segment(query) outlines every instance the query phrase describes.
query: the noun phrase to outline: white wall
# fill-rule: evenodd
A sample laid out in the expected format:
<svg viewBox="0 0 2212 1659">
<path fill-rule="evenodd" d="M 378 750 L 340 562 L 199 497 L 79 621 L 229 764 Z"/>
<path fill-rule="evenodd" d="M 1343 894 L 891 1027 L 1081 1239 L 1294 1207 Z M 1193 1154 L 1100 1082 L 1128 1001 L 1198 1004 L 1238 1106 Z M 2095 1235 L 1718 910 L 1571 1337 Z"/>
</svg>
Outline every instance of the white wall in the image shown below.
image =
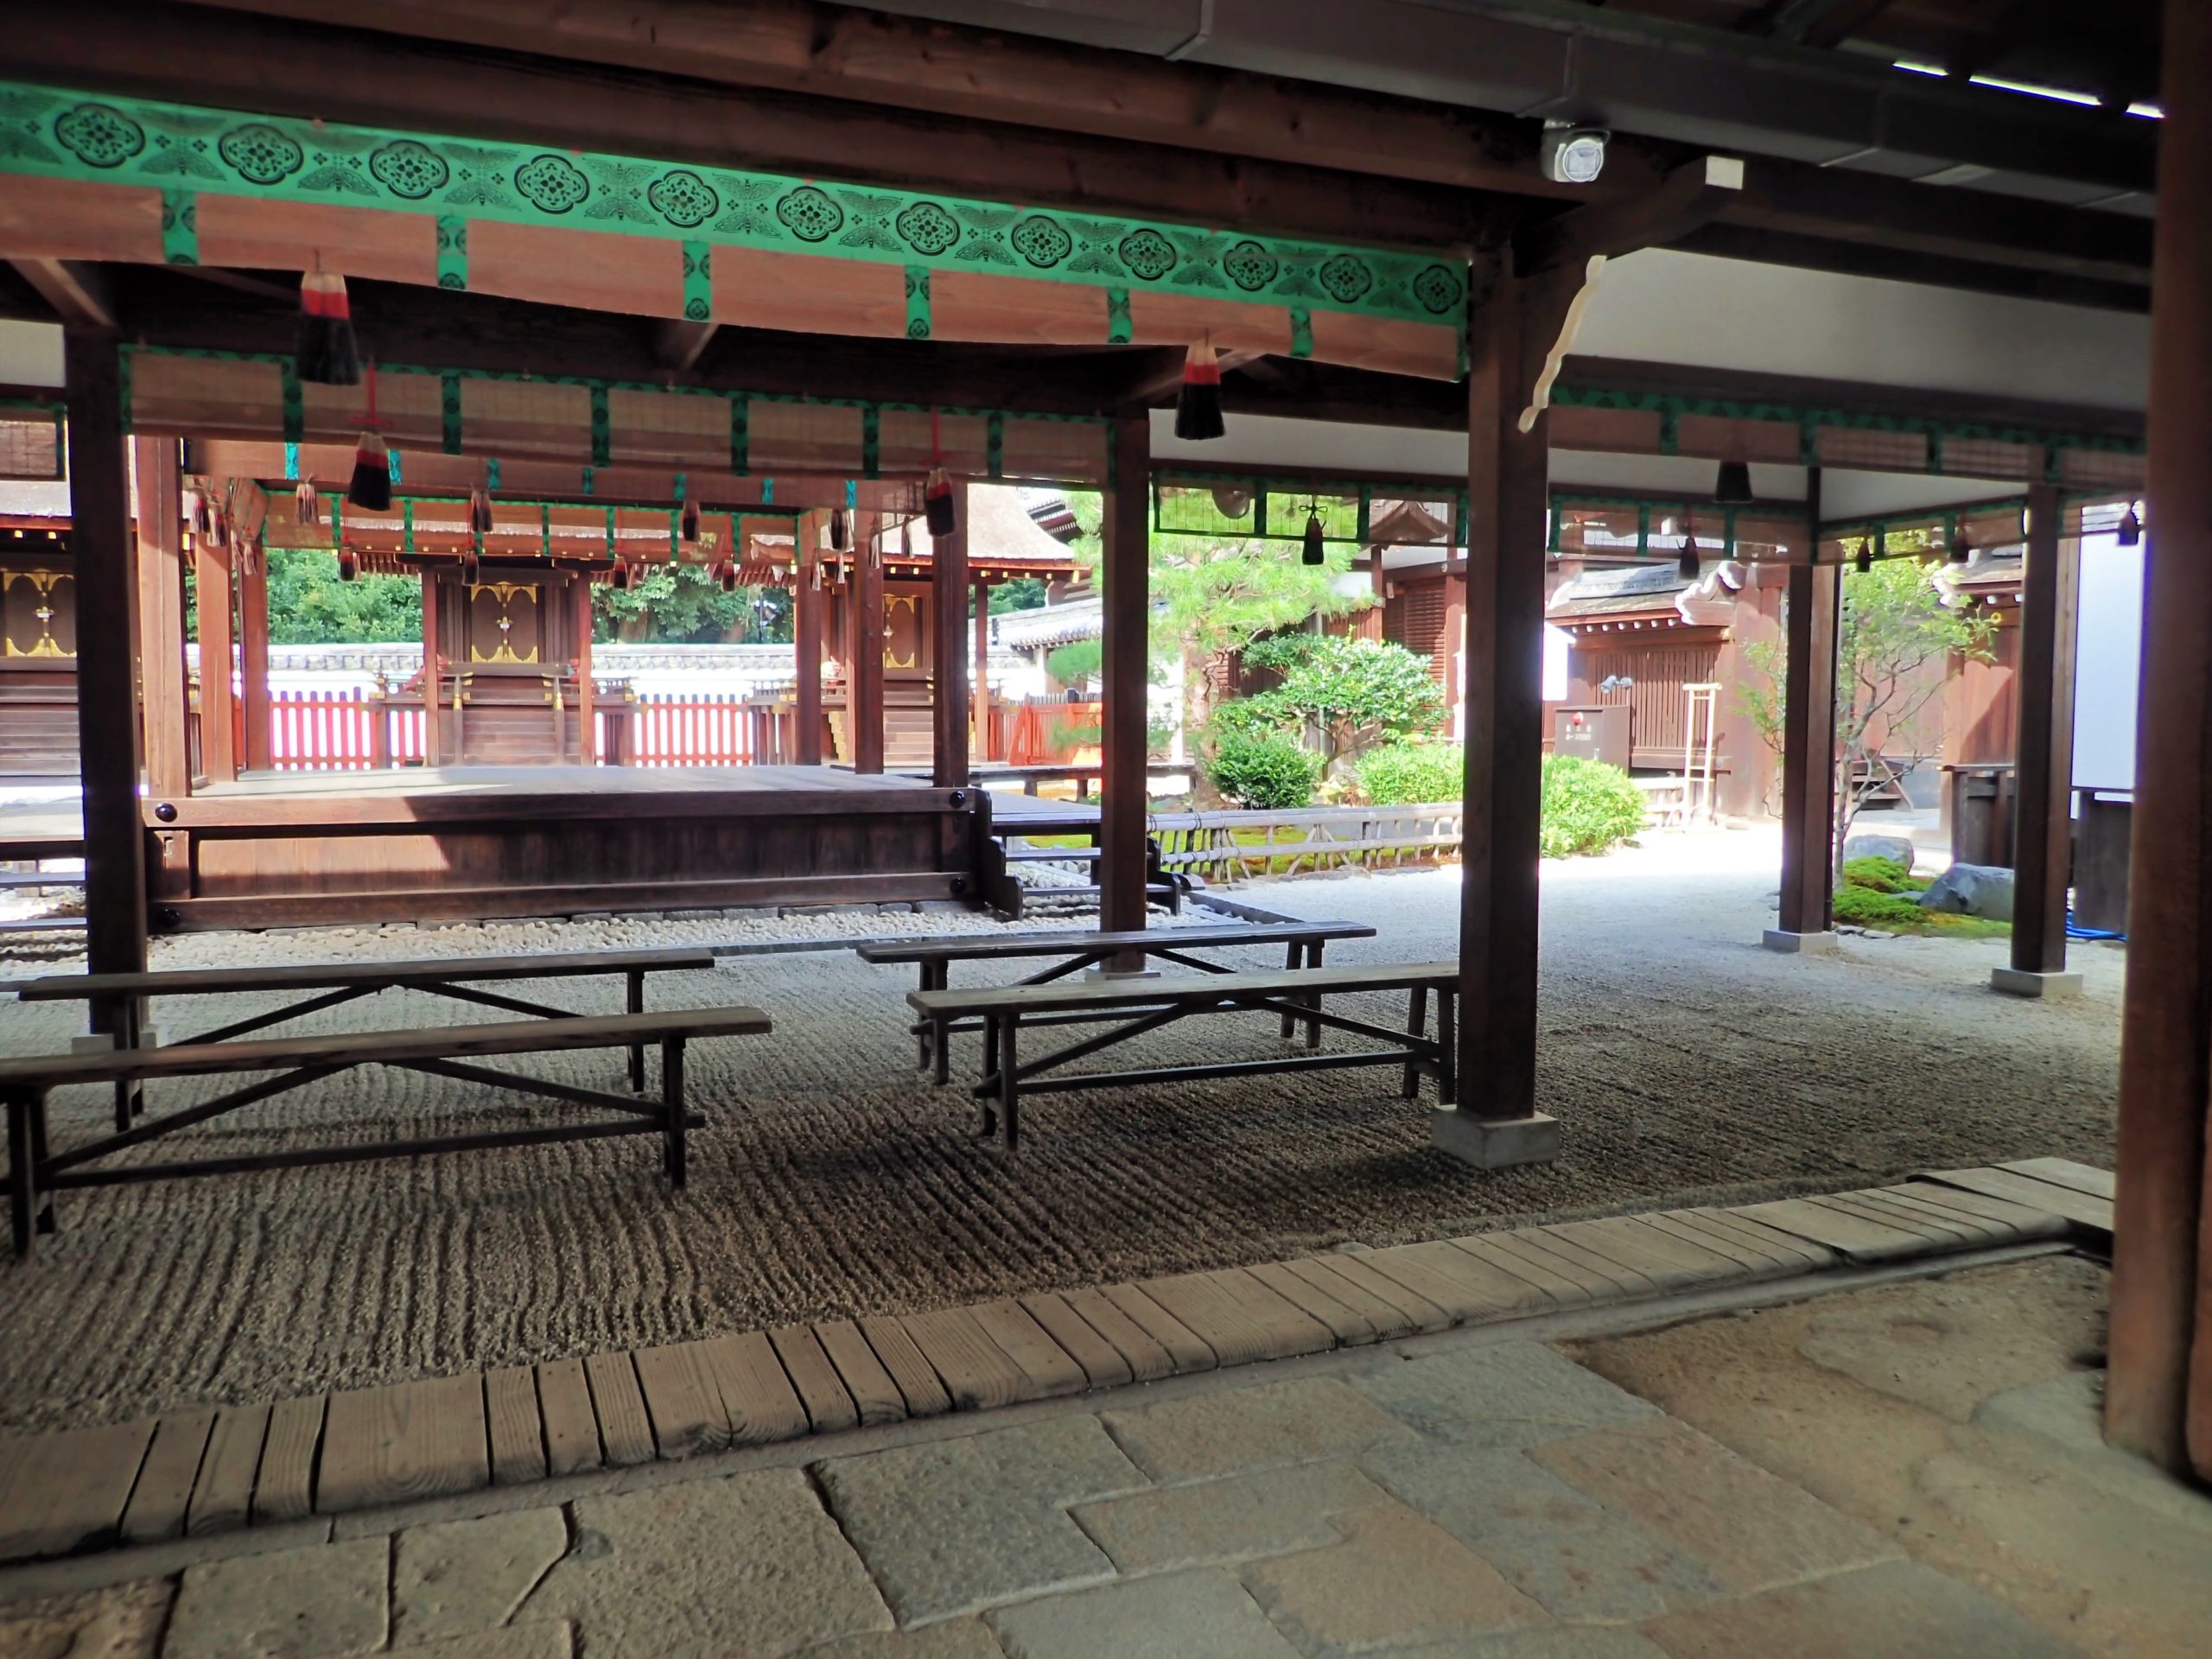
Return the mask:
<svg viewBox="0 0 2212 1659">
<path fill-rule="evenodd" d="M 2135 782 L 2137 711 L 2139 694 L 2145 545 L 2122 549 L 2110 535 L 2085 537 L 2082 543 L 2082 576 L 2079 599 L 2072 780 L 2075 787 L 2130 791 Z"/>
</svg>

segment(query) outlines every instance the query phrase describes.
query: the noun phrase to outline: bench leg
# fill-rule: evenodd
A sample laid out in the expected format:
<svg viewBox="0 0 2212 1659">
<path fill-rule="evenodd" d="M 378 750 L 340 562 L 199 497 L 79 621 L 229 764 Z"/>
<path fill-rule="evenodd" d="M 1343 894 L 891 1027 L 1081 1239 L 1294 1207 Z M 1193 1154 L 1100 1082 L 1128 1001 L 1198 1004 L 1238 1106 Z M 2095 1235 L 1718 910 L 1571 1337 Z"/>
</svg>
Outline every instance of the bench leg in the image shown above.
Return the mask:
<svg viewBox="0 0 2212 1659">
<path fill-rule="evenodd" d="M 1410 990 L 1408 1021 L 1408 1037 L 1417 1040 L 1426 1036 L 1427 1022 L 1427 988 L 1417 985 Z M 1418 1099 L 1422 1065 L 1417 1059 L 1407 1063 L 1403 1069 L 1402 1094 L 1405 1099 Z"/>
<path fill-rule="evenodd" d="M 1295 971 L 1300 969 L 1304 962 L 1305 948 L 1301 942 L 1291 941 L 1287 945 L 1285 967 L 1287 971 Z M 1286 1010 L 1281 1016 L 1279 1036 L 1285 1040 L 1291 1039 L 1294 1032 L 1296 1022 L 1294 1015 Z"/>
<path fill-rule="evenodd" d="M 38 1171 L 43 1167 L 50 1154 L 46 1090 L 41 1090 L 33 1094 L 30 1107 L 30 1136 L 34 1183 Z M 51 1234 L 57 1230 L 54 1192 L 48 1188 L 41 1192 L 37 1209 L 36 1227 L 38 1231 Z"/>
<path fill-rule="evenodd" d="M 664 1170 L 673 1187 L 680 1190 L 686 1185 L 687 1154 L 683 1079 L 684 1039 L 670 1037 L 662 1042 L 662 1085 L 665 1114 L 664 1128 Z"/>
<path fill-rule="evenodd" d="M 1456 1102 L 1456 989 L 1440 987 L 1438 993 L 1438 1044 L 1439 1047 L 1438 1083 L 1440 1105 L 1453 1105 Z"/>
<path fill-rule="evenodd" d="M 935 1056 L 938 1067 L 938 1083 L 947 1081 L 943 1075 L 944 1033 L 937 1021 L 926 1020 L 918 1022 L 918 1069 L 929 1069 Z M 920 991 L 946 988 L 949 963 L 924 962 L 918 965 Z"/>
<path fill-rule="evenodd" d="M 1002 1017 L 1004 1028 L 1001 1041 L 1001 1062 L 999 1072 L 1001 1104 L 1004 1120 L 1007 1149 L 1010 1154 L 1017 1148 L 1019 1139 L 1019 1111 L 1017 1071 L 1017 1039 L 1019 1015 L 1009 1012 Z"/>
<path fill-rule="evenodd" d="M 34 1243 L 34 1210 L 35 1193 L 33 1175 L 30 1103 L 27 1096 L 12 1092 L 7 1099 L 10 1217 L 15 1254 L 19 1260 L 29 1256 Z"/>
<path fill-rule="evenodd" d="M 1319 970 L 1323 965 L 1324 942 L 1317 939 L 1306 943 L 1305 965 L 1309 970 Z M 1306 1025 L 1306 1048 L 1318 1051 L 1321 1045 L 1321 1027 L 1318 1020 L 1307 1020 Z M 1309 999 L 1311 1005 L 1319 1008 L 1322 996 L 1316 991 Z"/>
<path fill-rule="evenodd" d="M 631 969 L 626 972 L 626 1011 L 636 1015 L 645 1012 L 645 972 L 640 969 Z M 645 1089 L 645 1048 L 643 1043 L 630 1046 L 628 1056 L 630 1089 L 641 1094 Z"/>
<path fill-rule="evenodd" d="M 932 1020 L 933 1029 L 931 1039 L 935 1059 L 934 1083 L 938 1087 L 949 1084 L 949 1020 L 939 1018 Z"/>
</svg>

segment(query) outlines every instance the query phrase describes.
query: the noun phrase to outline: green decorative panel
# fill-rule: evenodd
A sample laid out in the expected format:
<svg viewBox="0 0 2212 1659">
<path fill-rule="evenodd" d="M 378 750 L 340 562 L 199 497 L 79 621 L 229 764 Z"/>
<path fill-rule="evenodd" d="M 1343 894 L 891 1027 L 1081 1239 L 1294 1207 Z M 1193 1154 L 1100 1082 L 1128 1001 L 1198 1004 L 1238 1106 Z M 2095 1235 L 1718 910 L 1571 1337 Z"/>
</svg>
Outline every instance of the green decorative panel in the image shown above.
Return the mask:
<svg viewBox="0 0 2212 1659">
<path fill-rule="evenodd" d="M 483 219 L 658 236 L 692 245 L 738 245 L 943 270 L 971 270 L 1089 284 L 1120 293 L 1178 293 L 1460 327 L 1466 294 L 1465 264 L 1453 258 L 1325 245 L 1103 214 L 974 201 L 954 197 L 513 143 L 406 134 L 0 82 L 0 171 L 159 188 L 181 200 L 208 193 L 373 207 L 451 220 Z M 465 243 L 442 247 L 441 279 L 465 281 Z"/>
</svg>

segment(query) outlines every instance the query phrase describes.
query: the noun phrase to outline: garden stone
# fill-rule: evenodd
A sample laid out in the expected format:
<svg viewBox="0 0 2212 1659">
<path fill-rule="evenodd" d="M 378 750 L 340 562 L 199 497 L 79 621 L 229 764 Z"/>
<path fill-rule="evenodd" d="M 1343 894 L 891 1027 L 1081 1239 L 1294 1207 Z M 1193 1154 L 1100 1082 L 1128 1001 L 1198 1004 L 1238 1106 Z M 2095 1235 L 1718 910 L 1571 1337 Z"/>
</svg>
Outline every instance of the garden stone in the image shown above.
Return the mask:
<svg viewBox="0 0 2212 1659">
<path fill-rule="evenodd" d="M 1911 871 L 1916 856 L 1916 849 L 1912 841 L 1906 837 L 1874 835 L 1859 835 L 1847 838 L 1844 847 L 1845 861 L 1865 857 L 1876 857 L 1891 861 Z"/>
<path fill-rule="evenodd" d="M 1954 863 L 1921 896 L 1920 902 L 1924 908 L 2009 922 L 2013 918 L 2014 872 L 2009 868 Z"/>
<path fill-rule="evenodd" d="M 382 1537 L 218 1561 L 186 1570 L 162 1651 L 170 1659 L 330 1659 L 383 1649 L 388 1635 L 387 1588 L 390 1544 Z"/>
</svg>

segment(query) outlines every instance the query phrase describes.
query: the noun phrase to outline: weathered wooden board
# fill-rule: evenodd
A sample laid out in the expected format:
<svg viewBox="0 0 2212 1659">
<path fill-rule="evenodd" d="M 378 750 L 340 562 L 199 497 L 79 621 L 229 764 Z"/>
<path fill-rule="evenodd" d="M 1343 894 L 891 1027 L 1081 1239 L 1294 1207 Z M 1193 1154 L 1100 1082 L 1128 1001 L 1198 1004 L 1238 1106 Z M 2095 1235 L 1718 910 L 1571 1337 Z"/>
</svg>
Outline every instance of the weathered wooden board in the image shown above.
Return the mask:
<svg viewBox="0 0 2212 1659">
<path fill-rule="evenodd" d="M 1368 1253 L 1361 1261 L 1439 1306 L 1458 1322 L 1486 1322 L 1554 1311 L 1559 1305 L 1533 1283 L 1476 1258 L 1446 1241 L 1435 1241 L 1393 1247 Z"/>
<path fill-rule="evenodd" d="M 480 1377 L 474 1372 L 455 1377 L 433 1379 L 331 1395 L 325 1421 L 324 1450 L 315 1496 L 319 1513 L 337 1513 L 476 1490 L 490 1484 L 490 1467 Z"/>
<path fill-rule="evenodd" d="M 1024 1372 L 1039 1397 L 1052 1397 L 1081 1393 L 1089 1382 L 1082 1365 L 1059 1346 L 1032 1315 L 1016 1301 L 1003 1300 L 981 1305 L 973 1309 L 979 1325 Z"/>
<path fill-rule="evenodd" d="M 2116 1199 L 2116 1174 L 2113 1172 L 2065 1159 L 2045 1157 L 2010 1161 L 1996 1166 L 2001 1169 L 2109 1201 Z"/>
<path fill-rule="evenodd" d="M 599 1427 L 582 1360 L 571 1358 L 543 1363 L 536 1368 L 539 1402 L 544 1428 L 547 1473 L 553 1478 L 600 1468 L 602 1461 Z"/>
<path fill-rule="evenodd" d="M 1635 1217 L 1619 1217 L 1560 1224 L 1546 1230 L 1549 1236 L 1576 1243 L 1596 1256 L 1609 1259 L 1644 1276 L 1664 1292 L 1675 1293 L 1741 1281 L 1749 1275 L 1741 1263 L 1711 1249 L 1694 1244 L 1648 1226 Z"/>
<path fill-rule="evenodd" d="M 2007 1170 L 1989 1168 L 1928 1171 L 1924 1179 L 2008 1200 L 2056 1214 L 2082 1227 L 2109 1235 L 2113 1229 L 2113 1205 L 2111 1201 Z"/>
<path fill-rule="evenodd" d="M 1565 1235 L 1554 1228 L 1540 1226 L 1516 1230 L 1516 1240 L 1570 1264 L 1584 1273 L 1611 1281 L 1620 1297 L 1640 1300 L 1658 1296 L 1661 1289 L 1647 1274 Z"/>
<path fill-rule="evenodd" d="M 1128 1366 L 1132 1381 L 1150 1381 L 1175 1374 L 1176 1360 L 1166 1347 L 1101 1291 L 1087 1287 L 1063 1292 L 1062 1300 L 1072 1312 L 1106 1340 Z"/>
<path fill-rule="evenodd" d="M 990 1409 L 1035 1396 L 1030 1377 L 987 1334 L 967 1309 L 955 1308 L 906 1316 L 901 1323 L 942 1379 L 957 1408 L 963 1410 Z"/>
<path fill-rule="evenodd" d="M 772 1348 L 798 1395 L 810 1426 L 815 1433 L 836 1433 L 858 1426 L 858 1412 L 836 1371 L 810 1327 L 795 1325 L 775 1328 L 768 1333 Z"/>
<path fill-rule="evenodd" d="M 1141 1281 L 1140 1289 L 1206 1343 L 1223 1367 L 1326 1351 L 1335 1344 L 1329 1329 L 1242 1270 L 1230 1270 L 1168 1276 Z"/>
<path fill-rule="evenodd" d="M 1021 1306 L 1081 1369 L 1090 1388 L 1104 1388 L 1129 1383 L 1135 1376 L 1129 1363 L 1111 1343 L 1071 1308 L 1059 1294 L 1042 1294 L 1021 1298 Z"/>
<path fill-rule="evenodd" d="M 702 1343 L 690 1342 L 639 1349 L 632 1357 L 659 1458 L 671 1460 L 725 1449 L 731 1444 L 730 1428 Z"/>
<path fill-rule="evenodd" d="M 1973 1217 L 1907 1198 L 1894 1198 L 1876 1189 L 1827 1196 L 1822 1202 L 1845 1205 L 1859 1213 L 1903 1227 L 1923 1230 L 1935 1248 L 1944 1249 L 1972 1249 L 2010 1240 L 2011 1232 L 1985 1217 Z"/>
<path fill-rule="evenodd" d="M 1292 1273 L 1281 1263 L 1259 1263 L 1244 1269 L 1253 1279 L 1327 1329 L 1335 1343 L 1356 1346 L 1375 1342 L 1379 1334 L 1374 1324 L 1350 1302 Z"/>
<path fill-rule="evenodd" d="M 615 1467 L 631 1466 L 653 1461 L 657 1450 L 647 1411 L 632 1356 L 627 1351 L 588 1356 L 582 1363 L 598 1423 L 606 1463 Z"/>
<path fill-rule="evenodd" d="M 1895 1187 L 1882 1189 L 1884 1196 L 1898 1202 L 1913 1202 L 1930 1205 L 1955 1214 L 1984 1218 L 2007 1230 L 2012 1238 L 2034 1239 L 2063 1236 L 2069 1229 L 2065 1218 L 2049 1211 L 1955 1187 L 1929 1182 L 1909 1182 Z"/>
<path fill-rule="evenodd" d="M 860 1320 L 860 1328 L 868 1344 L 898 1388 L 910 1417 L 923 1418 L 942 1414 L 952 1409 L 952 1402 L 940 1378 L 903 1325 L 893 1318 L 871 1318 Z"/>
<path fill-rule="evenodd" d="M 1738 1212 L 1754 1221 L 1814 1240 L 1853 1262 L 1871 1263 L 1926 1255 L 1929 1243 L 1921 1235 L 1802 1198 L 1746 1205 Z"/>
<path fill-rule="evenodd" d="M 1532 1283 L 1563 1307 L 1584 1306 L 1599 1300 L 1612 1300 L 1616 1294 L 1611 1281 L 1548 1255 L 1535 1247 L 1519 1244 L 1510 1234 L 1471 1236 L 1451 1240 L 1456 1246 L 1487 1265 Z"/>
<path fill-rule="evenodd" d="M 120 1536 L 125 1545 L 174 1540 L 184 1535 L 192 1492 L 218 1413 L 213 1408 L 180 1412 L 160 1421 L 123 1517 Z"/>
<path fill-rule="evenodd" d="M 1796 1264 L 1796 1271 L 1821 1271 L 1834 1266 L 1838 1259 L 1835 1253 L 1821 1244 L 1762 1224 L 1738 1215 L 1713 1208 L 1700 1207 L 1667 1213 L 1672 1221 L 1701 1236 L 1710 1236 L 1721 1244 L 1737 1241 L 1751 1249 L 1763 1250 L 1777 1260 Z"/>
<path fill-rule="evenodd" d="M 487 1372 L 485 1382 L 493 1481 L 495 1485 L 519 1484 L 545 1478 L 549 1471 L 536 1379 L 531 1367 L 517 1366 Z"/>
<path fill-rule="evenodd" d="M 111 1543 L 118 1537 L 124 1510 L 155 1433 L 151 1419 L 98 1427 L 23 1436 L 0 1446 L 0 1559 L 54 1555 Z"/>
<path fill-rule="evenodd" d="M 1335 1251 L 1294 1260 L 1287 1264 L 1292 1270 L 1326 1288 L 1339 1281 L 1366 1294 L 1378 1311 L 1369 1314 L 1381 1330 L 1384 1327 L 1378 1309 L 1385 1307 L 1395 1310 L 1414 1332 L 1428 1332 L 1448 1328 L 1454 1321 L 1446 1310 L 1367 1264 L 1364 1255 L 1344 1251 Z"/>
<path fill-rule="evenodd" d="M 809 1416 L 766 1335 L 758 1332 L 715 1337 L 706 1343 L 707 1357 L 734 1445 L 753 1445 L 797 1438 L 809 1432 Z"/>
<path fill-rule="evenodd" d="M 270 1408 L 265 1404 L 223 1408 L 218 1412 L 188 1510 L 188 1535 L 211 1534 L 245 1526 L 251 1511 L 251 1500 L 270 1419 Z"/>
<path fill-rule="evenodd" d="M 325 1421 L 326 1400 L 321 1396 L 282 1400 L 273 1404 L 252 1502 L 252 1520 L 257 1523 L 302 1519 L 313 1514 L 317 1456 Z"/>
<path fill-rule="evenodd" d="M 904 1421 L 908 1414 L 898 1385 L 855 1324 L 843 1320 L 817 1323 L 812 1332 L 836 1370 L 857 1412 L 860 1426 L 869 1427 Z"/>
</svg>

